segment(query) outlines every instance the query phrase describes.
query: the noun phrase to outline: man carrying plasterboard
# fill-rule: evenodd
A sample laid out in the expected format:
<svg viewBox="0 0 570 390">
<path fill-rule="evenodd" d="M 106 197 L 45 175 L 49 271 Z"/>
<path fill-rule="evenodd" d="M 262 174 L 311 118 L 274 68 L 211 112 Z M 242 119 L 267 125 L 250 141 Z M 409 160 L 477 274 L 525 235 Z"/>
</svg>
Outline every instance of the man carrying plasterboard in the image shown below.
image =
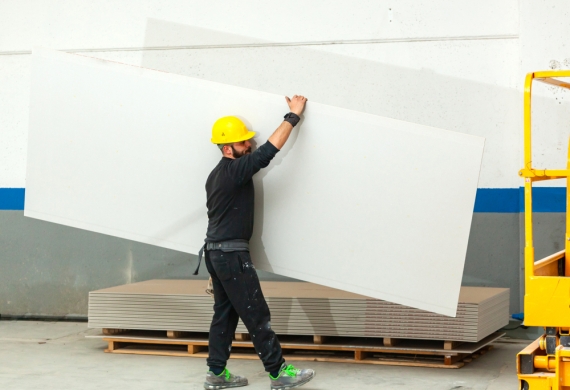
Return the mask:
<svg viewBox="0 0 570 390">
<path fill-rule="evenodd" d="M 207 362 L 209 368 L 204 385 L 205 389 L 218 389 L 248 385 L 247 379 L 230 373 L 226 367 L 231 351 L 232 339 L 240 317 L 247 328 L 256 351 L 269 375 L 272 389 L 283 389 L 300 386 L 311 380 L 315 374 L 311 369 L 300 370 L 285 363 L 279 341 L 271 327 L 269 309 L 263 295 L 258 277 L 249 253 L 249 241 L 253 233 L 254 201 L 254 186 L 252 178 L 261 168 L 265 168 L 285 144 L 293 128 L 299 121 L 307 99 L 296 95 L 291 99 L 285 97 L 290 109 L 281 124 L 269 138 L 267 142 L 252 152 L 250 140 L 254 135 L 238 117 L 223 117 L 216 121 L 212 130 L 212 143 L 217 144 L 223 155 L 222 159 L 209 175 L 206 184 L 208 216 L 209 220 L 206 242 L 204 246 L 206 265 L 212 280 L 215 301 L 214 314 L 209 333 L 209 355 Z"/>
</svg>

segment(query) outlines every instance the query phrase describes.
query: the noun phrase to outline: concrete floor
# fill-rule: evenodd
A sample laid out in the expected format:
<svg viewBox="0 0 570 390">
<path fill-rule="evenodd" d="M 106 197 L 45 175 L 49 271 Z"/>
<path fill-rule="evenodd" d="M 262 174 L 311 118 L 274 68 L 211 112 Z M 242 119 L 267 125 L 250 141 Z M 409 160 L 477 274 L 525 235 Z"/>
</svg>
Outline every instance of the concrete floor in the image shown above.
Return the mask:
<svg viewBox="0 0 570 390">
<path fill-rule="evenodd" d="M 175 357 L 123 355 L 104 354 L 105 343 L 96 339 L 86 339 L 85 335 L 98 333 L 98 331 L 87 329 L 86 323 L 17 321 L 0 321 L 0 389 L 34 390 L 71 389 L 139 390 L 150 389 L 188 390 L 201 389 L 206 368 L 204 359 Z M 494 349 L 460 369 L 443 369 L 330 363 L 304 362 L 297 365 L 314 368 L 318 374 L 315 379 L 302 388 L 307 390 L 328 389 L 390 389 L 423 390 L 427 389 L 448 390 L 516 390 L 518 386 L 515 369 L 515 356 L 529 341 L 496 343 Z M 248 389 L 269 389 L 269 381 L 259 361 L 236 360 L 229 363 L 228 368 L 236 374 L 247 376 L 250 382 Z"/>
</svg>

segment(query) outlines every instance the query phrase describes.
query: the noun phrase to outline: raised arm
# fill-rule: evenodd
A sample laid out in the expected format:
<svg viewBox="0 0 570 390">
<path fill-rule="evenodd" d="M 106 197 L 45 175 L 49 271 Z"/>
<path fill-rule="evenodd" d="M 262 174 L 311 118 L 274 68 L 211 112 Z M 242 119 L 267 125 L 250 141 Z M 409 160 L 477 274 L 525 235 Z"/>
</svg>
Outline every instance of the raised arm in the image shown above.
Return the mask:
<svg viewBox="0 0 570 390">
<path fill-rule="evenodd" d="M 278 149 L 280 150 L 284 145 L 289 137 L 294 126 L 287 120 L 282 122 L 272 135 L 269 137 L 268 141 Z M 286 96 L 285 98 L 287 102 L 290 109 L 290 112 L 294 114 L 298 117 L 301 115 L 305 107 L 305 104 L 307 100 L 305 97 L 298 95 L 294 95 L 292 99 L 290 99 Z"/>
</svg>

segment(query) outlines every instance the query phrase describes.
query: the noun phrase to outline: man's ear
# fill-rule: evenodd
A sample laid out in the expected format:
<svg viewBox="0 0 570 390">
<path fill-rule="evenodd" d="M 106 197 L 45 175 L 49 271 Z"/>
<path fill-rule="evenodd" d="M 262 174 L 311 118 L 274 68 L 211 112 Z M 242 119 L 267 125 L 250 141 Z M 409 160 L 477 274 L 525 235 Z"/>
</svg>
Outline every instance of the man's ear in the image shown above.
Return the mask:
<svg viewBox="0 0 570 390">
<path fill-rule="evenodd" d="M 233 153 L 232 148 L 228 145 L 224 145 L 222 150 L 224 155 L 229 155 L 233 157 Z"/>
</svg>

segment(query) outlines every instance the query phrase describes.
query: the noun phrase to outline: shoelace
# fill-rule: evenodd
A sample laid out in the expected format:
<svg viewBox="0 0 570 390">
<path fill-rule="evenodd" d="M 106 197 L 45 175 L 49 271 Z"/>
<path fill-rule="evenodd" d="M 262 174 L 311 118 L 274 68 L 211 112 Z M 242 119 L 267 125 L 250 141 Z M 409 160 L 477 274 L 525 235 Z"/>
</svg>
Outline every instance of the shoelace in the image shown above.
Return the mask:
<svg viewBox="0 0 570 390">
<path fill-rule="evenodd" d="M 297 369 L 292 365 L 291 364 L 284 368 L 282 372 L 286 375 L 292 377 L 297 376 L 300 372 L 302 370 Z"/>
<path fill-rule="evenodd" d="M 225 368 L 223 372 L 218 376 L 220 376 L 224 375 L 227 381 L 229 381 L 231 376 L 231 374 L 227 368 Z"/>
</svg>

